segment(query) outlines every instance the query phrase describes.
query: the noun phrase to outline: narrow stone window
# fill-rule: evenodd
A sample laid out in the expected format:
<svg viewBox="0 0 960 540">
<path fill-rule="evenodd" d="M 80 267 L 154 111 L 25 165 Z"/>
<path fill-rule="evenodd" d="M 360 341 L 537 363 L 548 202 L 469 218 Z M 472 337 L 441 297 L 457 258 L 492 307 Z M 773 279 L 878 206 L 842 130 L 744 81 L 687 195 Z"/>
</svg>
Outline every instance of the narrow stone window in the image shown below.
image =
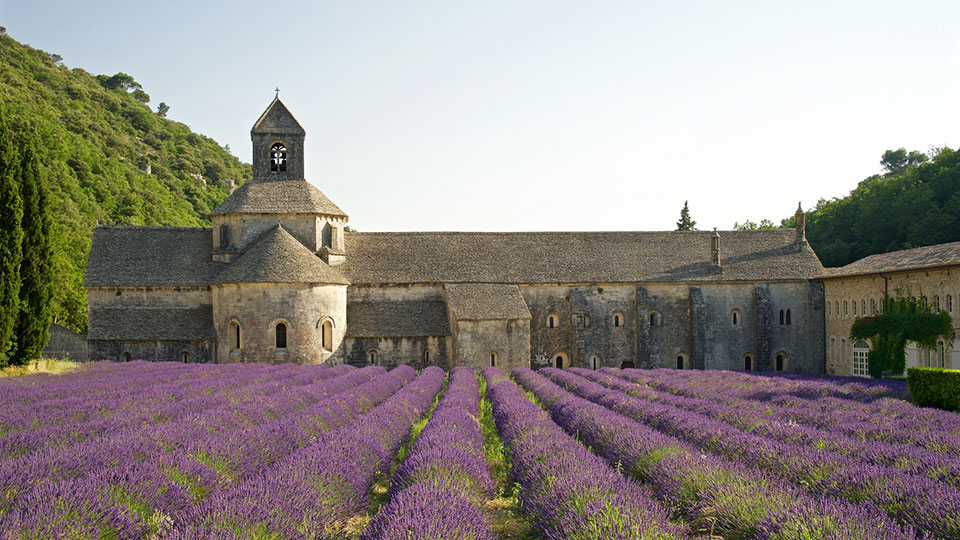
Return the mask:
<svg viewBox="0 0 960 540">
<path fill-rule="evenodd" d="M 634 362 L 630 361 L 626 361 L 621 363 L 621 365 L 620 369 L 631 369 L 635 368 L 635 366 Z"/>
<path fill-rule="evenodd" d="M 650 314 L 650 327 L 659 327 L 663 325 L 663 319 L 662 314 L 658 311 L 652 311 Z"/>
<path fill-rule="evenodd" d="M 270 168 L 271 172 L 285 172 L 286 168 L 287 150 L 283 143 L 277 142 L 272 145 L 270 151 Z"/>
<path fill-rule="evenodd" d="M 281 322 L 276 324 L 275 329 L 275 347 L 278 349 L 287 349 L 287 327 L 285 323 Z"/>
<path fill-rule="evenodd" d="M 871 315 L 876 315 L 876 301 L 875 299 L 871 299 L 871 309 L 870 311 Z"/>
<path fill-rule="evenodd" d="M 836 338 L 831 338 L 831 351 L 830 353 L 832 362 L 835 363 L 837 359 L 836 350 Z"/>
<path fill-rule="evenodd" d="M 333 338 L 333 325 L 331 320 L 325 320 L 321 326 L 321 344 L 323 349 L 328 352 L 332 352 Z"/>
<path fill-rule="evenodd" d="M 567 366 L 567 359 L 565 353 L 556 353 L 554 359 L 554 364 L 556 368 L 560 369 L 564 369 L 569 366 Z"/>
<path fill-rule="evenodd" d="M 495 352 L 491 352 L 490 355 L 490 366 L 492 367 L 496 367 L 497 365 L 497 353 Z"/>
<path fill-rule="evenodd" d="M 556 328 L 557 318 L 558 317 L 554 314 L 549 314 L 547 320 L 547 327 L 551 329 Z"/>
<path fill-rule="evenodd" d="M 846 363 L 847 358 L 846 341 L 845 339 L 841 339 L 840 344 L 840 358 L 842 363 Z"/>
<path fill-rule="evenodd" d="M 241 349 L 241 335 L 240 326 L 237 321 L 232 321 L 230 325 L 231 332 L 232 344 L 234 349 Z"/>
<path fill-rule="evenodd" d="M 785 324 L 785 310 L 781 309 L 779 312 L 779 322 L 780 326 Z"/>
<path fill-rule="evenodd" d="M 864 317 L 865 316 L 867 315 L 866 306 L 865 300 L 861 300 L 861 313 Z"/>
<path fill-rule="evenodd" d="M 784 324 L 788 325 L 791 325 L 791 309 L 787 309 L 786 312 L 786 317 L 785 319 L 786 323 Z"/>
<path fill-rule="evenodd" d="M 840 315 L 840 305 L 839 300 L 837 301 L 835 301 L 835 314 L 839 319 Z"/>
<path fill-rule="evenodd" d="M 953 313 L 953 299 L 952 295 L 947 295 L 947 301 L 946 299 L 947 305 L 947 309 L 948 313 Z"/>
<path fill-rule="evenodd" d="M 826 302 L 827 308 L 827 313 L 828 317 L 831 316 L 832 316 L 832 305 L 830 302 Z"/>
<path fill-rule="evenodd" d="M 935 313 L 940 311 L 940 299 L 939 295 L 935 295 L 934 300 Z"/>
<path fill-rule="evenodd" d="M 622 327 L 622 317 L 619 313 L 615 313 L 613 316 L 613 326 L 616 328 Z"/>
<path fill-rule="evenodd" d="M 230 232 L 230 228 L 228 224 L 222 224 L 220 227 L 220 247 L 223 248 L 229 247 L 231 244 Z"/>
<path fill-rule="evenodd" d="M 132 356 L 130 352 L 124 352 L 123 354 L 123 358 L 125 362 L 129 362 L 132 361 Z"/>
<path fill-rule="evenodd" d="M 733 326 L 738 326 L 742 324 L 742 317 L 740 309 L 734 309 L 731 314 L 731 318 Z"/>
<path fill-rule="evenodd" d="M 685 369 L 685 357 L 682 355 L 678 355 L 676 358 L 676 369 L 681 370 Z"/>
<path fill-rule="evenodd" d="M 775 360 L 775 371 L 780 372 L 784 371 L 786 367 L 786 355 L 783 353 L 777 353 Z"/>
<path fill-rule="evenodd" d="M 423 354 L 423 358 L 424 364 L 429 365 L 430 359 L 430 351 L 429 349 L 425 349 Z"/>
<path fill-rule="evenodd" d="M 599 358 L 596 354 L 591 357 L 591 367 L 594 371 L 595 370 L 599 369 L 600 363 Z"/>
<path fill-rule="evenodd" d="M 190 355 L 188 352 L 184 351 L 181 354 L 181 362 L 185 363 L 189 363 L 190 361 Z"/>
<path fill-rule="evenodd" d="M 744 370 L 747 371 L 751 371 L 753 370 L 752 359 L 752 355 L 748 354 L 744 356 L 743 360 Z"/>
<path fill-rule="evenodd" d="M 378 351 L 375 349 L 370 349 L 372 350 L 368 351 L 368 355 L 369 361 L 371 365 L 377 365 L 378 361 Z"/>
<path fill-rule="evenodd" d="M 843 305 L 843 316 L 846 317 L 849 315 L 848 305 L 848 301 L 846 300 L 844 300 Z"/>
</svg>

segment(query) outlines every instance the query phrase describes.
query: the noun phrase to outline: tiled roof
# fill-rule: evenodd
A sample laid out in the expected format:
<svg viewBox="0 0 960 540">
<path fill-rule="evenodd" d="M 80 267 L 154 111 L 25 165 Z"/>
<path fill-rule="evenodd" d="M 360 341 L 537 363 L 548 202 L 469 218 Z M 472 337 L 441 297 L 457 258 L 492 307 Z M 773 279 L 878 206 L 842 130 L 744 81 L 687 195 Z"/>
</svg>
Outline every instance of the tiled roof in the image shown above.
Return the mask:
<svg viewBox="0 0 960 540">
<path fill-rule="evenodd" d="M 280 100 L 277 96 L 270 104 L 251 129 L 251 133 L 284 134 L 305 135 L 305 131 L 286 106 Z"/>
<path fill-rule="evenodd" d="M 445 293 L 452 317 L 456 320 L 493 320 L 516 319 L 530 319 L 531 315 L 517 285 L 471 283 L 471 284 L 448 284 L 444 285 Z"/>
<path fill-rule="evenodd" d="M 797 242 L 794 228 L 756 231 L 720 231 L 722 273 L 712 266 L 711 231 L 673 232 L 569 232 L 547 233 L 345 233 L 346 259 L 341 270 L 352 283 L 514 283 L 519 284 L 744 281 L 795 280 L 812 279 L 823 275 L 823 267 L 807 242 Z"/>
<path fill-rule="evenodd" d="M 160 307 L 91 307 L 89 317 L 88 340 L 128 340 L 149 341 L 153 340 L 170 341 L 216 340 L 216 333 L 213 326 L 212 307 L 208 305 L 196 308 Z"/>
<path fill-rule="evenodd" d="M 289 213 L 323 214 L 335 216 L 346 216 L 346 214 L 324 195 L 321 191 L 305 180 L 300 180 L 249 181 L 238 188 L 212 212 L 210 216 L 237 213 L 260 213 L 264 214 Z"/>
<path fill-rule="evenodd" d="M 241 256 L 231 263 L 214 279 L 211 283 L 314 283 L 348 285 L 349 283 L 339 272 L 325 263 L 278 224 L 263 234 Z"/>
<path fill-rule="evenodd" d="M 94 231 L 84 282 L 88 286 L 206 286 L 213 275 L 220 271 L 222 264 L 211 261 L 212 233 L 208 228 L 145 227 L 129 226 L 97 226 Z"/>
<path fill-rule="evenodd" d="M 826 269 L 826 277 L 836 277 L 884 272 L 905 271 L 917 269 L 955 265 L 960 265 L 960 242 L 953 242 L 872 255 L 842 267 Z"/>
<path fill-rule="evenodd" d="M 406 337 L 429 336 L 445 336 L 450 334 L 446 305 L 442 299 L 434 300 L 372 301 L 348 302 L 346 337 Z"/>
</svg>

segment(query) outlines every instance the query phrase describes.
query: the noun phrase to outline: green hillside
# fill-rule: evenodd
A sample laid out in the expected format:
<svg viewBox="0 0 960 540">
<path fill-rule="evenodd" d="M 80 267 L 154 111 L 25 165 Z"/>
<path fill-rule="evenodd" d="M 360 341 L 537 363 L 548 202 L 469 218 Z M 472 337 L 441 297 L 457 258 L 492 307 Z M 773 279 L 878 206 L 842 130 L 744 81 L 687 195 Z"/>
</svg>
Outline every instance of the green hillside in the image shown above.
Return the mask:
<svg viewBox="0 0 960 540">
<path fill-rule="evenodd" d="M 826 267 L 841 266 L 873 254 L 942 243 L 960 241 L 960 152 L 943 147 L 926 163 L 900 166 L 885 175 L 874 175 L 864 180 L 846 197 L 829 201 L 821 199 L 814 210 L 806 214 L 807 239 Z M 793 217 L 783 223 L 793 226 Z"/>
<path fill-rule="evenodd" d="M 0 36 L 0 105 L 21 129 L 36 129 L 42 141 L 43 174 L 50 188 L 52 209 L 55 221 L 55 321 L 86 333 L 86 299 L 82 281 L 94 223 L 175 226 L 209 226 L 205 216 L 229 195 L 228 179 L 239 185 L 251 175 L 250 165 L 242 163 L 214 140 L 191 131 L 186 125 L 162 117 L 147 104 L 150 98 L 132 78 L 123 74 L 94 76 L 79 68 L 70 69 L 61 63 L 60 57 L 22 44 L 6 35 Z"/>
</svg>

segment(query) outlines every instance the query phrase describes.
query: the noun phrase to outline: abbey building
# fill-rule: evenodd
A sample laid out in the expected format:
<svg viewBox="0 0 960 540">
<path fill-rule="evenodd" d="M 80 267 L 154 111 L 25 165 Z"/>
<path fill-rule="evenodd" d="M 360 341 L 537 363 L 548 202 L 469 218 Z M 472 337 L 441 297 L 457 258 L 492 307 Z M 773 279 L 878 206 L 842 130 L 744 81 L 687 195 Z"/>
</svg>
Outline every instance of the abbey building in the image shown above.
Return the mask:
<svg viewBox="0 0 960 540">
<path fill-rule="evenodd" d="M 797 229 L 751 231 L 494 233 L 401 233 L 345 232 L 348 215 L 304 178 L 304 130 L 280 100 L 276 98 L 252 127 L 253 178 L 235 190 L 210 216 L 212 228 L 99 226 L 95 229 L 85 281 L 89 305 L 88 347 L 91 359 L 209 362 L 273 362 L 464 366 L 654 367 L 822 372 L 826 369 L 824 269 L 804 237 L 803 213 L 798 211 Z"/>
</svg>

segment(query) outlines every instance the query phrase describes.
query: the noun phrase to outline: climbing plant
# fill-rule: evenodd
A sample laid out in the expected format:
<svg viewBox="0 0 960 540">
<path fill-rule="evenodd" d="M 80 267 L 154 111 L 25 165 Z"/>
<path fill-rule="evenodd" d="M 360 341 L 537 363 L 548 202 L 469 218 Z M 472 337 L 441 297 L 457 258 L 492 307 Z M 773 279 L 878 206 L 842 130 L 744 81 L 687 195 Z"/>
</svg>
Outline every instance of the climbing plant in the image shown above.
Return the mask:
<svg viewBox="0 0 960 540">
<path fill-rule="evenodd" d="M 903 373 L 906 364 L 905 349 L 907 342 L 912 341 L 925 348 L 935 348 L 939 339 L 952 342 L 952 319 L 946 311 L 935 312 L 922 294 L 918 297 L 912 295 L 909 290 L 896 289 L 896 297 L 884 296 L 881 314 L 873 316 L 856 318 L 851 329 L 850 336 L 852 340 L 872 340 L 872 346 L 868 358 L 870 375 L 879 379 L 884 372 Z"/>
</svg>

